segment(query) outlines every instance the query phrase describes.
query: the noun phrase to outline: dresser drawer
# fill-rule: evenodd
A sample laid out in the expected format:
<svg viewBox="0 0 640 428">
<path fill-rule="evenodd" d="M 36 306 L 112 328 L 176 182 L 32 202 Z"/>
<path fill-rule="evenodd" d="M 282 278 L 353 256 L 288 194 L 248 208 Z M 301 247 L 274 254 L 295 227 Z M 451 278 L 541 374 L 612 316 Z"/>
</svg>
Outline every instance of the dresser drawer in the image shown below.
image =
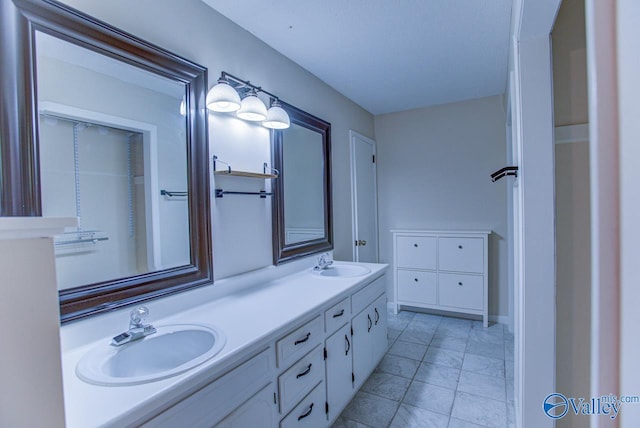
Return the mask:
<svg viewBox="0 0 640 428">
<path fill-rule="evenodd" d="M 427 304 L 437 304 L 437 274 L 434 272 L 428 272 L 407 270 L 397 269 L 397 300 L 405 302 L 411 302 Z"/>
<path fill-rule="evenodd" d="M 482 310 L 484 303 L 484 277 L 480 275 L 448 274 L 439 272 L 438 277 L 439 305 L 476 310 Z"/>
<path fill-rule="evenodd" d="M 310 391 L 316 385 L 322 380 L 324 374 L 323 351 L 323 347 L 317 347 L 277 378 L 280 394 L 280 409 L 282 413 L 285 413 Z"/>
<path fill-rule="evenodd" d="M 411 268 L 435 270 L 437 257 L 436 256 L 437 238 L 433 237 L 424 237 L 398 236 L 396 239 L 396 263 L 398 268 Z"/>
<path fill-rule="evenodd" d="M 438 243 L 438 270 L 477 273 L 484 273 L 484 240 L 481 238 L 439 238 Z"/>
<path fill-rule="evenodd" d="M 278 367 L 285 367 L 294 362 L 308 352 L 322 341 L 323 335 L 322 318 L 318 316 L 278 341 L 276 345 Z"/>
<path fill-rule="evenodd" d="M 280 428 L 286 428 L 303 427 L 314 428 L 326 426 L 327 424 L 324 406 L 326 399 L 324 384 L 318 384 L 310 394 L 306 397 L 292 410 L 288 416 L 281 421 Z"/>
<path fill-rule="evenodd" d="M 351 312 L 350 309 L 350 301 L 349 296 L 329 309 L 325 311 L 325 330 L 327 334 L 331 334 L 347 322 L 349 321 Z"/>
</svg>

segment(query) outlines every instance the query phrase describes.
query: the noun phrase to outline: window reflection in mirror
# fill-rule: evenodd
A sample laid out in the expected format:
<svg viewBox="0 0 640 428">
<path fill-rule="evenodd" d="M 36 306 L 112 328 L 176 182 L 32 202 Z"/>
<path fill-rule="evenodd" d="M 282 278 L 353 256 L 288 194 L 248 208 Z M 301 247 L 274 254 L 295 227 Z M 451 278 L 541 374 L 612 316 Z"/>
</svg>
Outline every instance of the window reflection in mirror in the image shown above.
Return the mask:
<svg viewBox="0 0 640 428">
<path fill-rule="evenodd" d="M 42 210 L 43 216 L 78 217 L 79 227 L 55 238 L 56 260 L 59 290 L 157 271 L 190 263 L 186 122 L 181 106 L 185 96 L 185 85 L 40 32 L 36 32 L 38 106 L 39 110 L 39 138 Z M 176 193 L 162 195 L 162 190 Z"/>
<path fill-rule="evenodd" d="M 325 236 L 324 183 L 324 160 L 322 134 L 293 123 L 283 134 L 282 140 L 284 193 L 286 197 L 284 205 L 285 245 L 317 239 L 321 239 Z"/>
</svg>

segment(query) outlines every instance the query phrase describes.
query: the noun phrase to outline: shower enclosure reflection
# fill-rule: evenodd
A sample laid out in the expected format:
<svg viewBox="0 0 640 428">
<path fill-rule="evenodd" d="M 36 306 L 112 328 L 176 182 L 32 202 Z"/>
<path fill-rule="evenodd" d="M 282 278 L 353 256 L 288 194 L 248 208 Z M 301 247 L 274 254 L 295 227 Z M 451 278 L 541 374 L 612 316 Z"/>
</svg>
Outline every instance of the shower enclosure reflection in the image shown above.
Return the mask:
<svg viewBox="0 0 640 428">
<path fill-rule="evenodd" d="M 37 74 L 39 121 L 39 144 L 42 210 L 43 216 L 79 217 L 79 227 L 55 238 L 58 285 L 60 290 L 158 271 L 190 264 L 187 154 L 185 134 L 186 124 L 182 102 L 185 96 L 184 85 L 121 62 L 114 61 L 100 54 L 37 31 Z"/>
</svg>

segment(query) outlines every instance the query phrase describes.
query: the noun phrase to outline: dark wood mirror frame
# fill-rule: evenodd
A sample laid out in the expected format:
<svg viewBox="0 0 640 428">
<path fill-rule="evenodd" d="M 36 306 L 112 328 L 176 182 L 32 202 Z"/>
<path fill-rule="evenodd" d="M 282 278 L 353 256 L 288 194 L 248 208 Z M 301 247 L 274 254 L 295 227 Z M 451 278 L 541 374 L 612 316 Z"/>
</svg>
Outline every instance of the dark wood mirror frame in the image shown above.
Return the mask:
<svg viewBox="0 0 640 428">
<path fill-rule="evenodd" d="M 283 150 L 283 136 L 286 130 L 272 130 L 272 164 L 280 173 L 279 179 L 274 180 L 273 211 L 272 215 L 273 227 L 273 261 L 275 265 L 324 251 L 333 250 L 332 218 L 331 173 L 331 124 L 289 104 L 281 102 L 282 106 L 288 113 L 292 124 L 298 125 L 320 134 L 322 138 L 324 169 L 323 179 L 324 197 L 324 237 L 290 244 L 286 244 L 286 234 L 284 220 L 284 200 L 286 196 L 284 192 L 284 179 L 287 173 L 284 167 Z"/>
<path fill-rule="evenodd" d="M 60 292 L 61 321 L 64 322 L 203 285 L 213 283 L 211 240 L 207 126 L 205 100 L 207 85 L 207 72 L 205 68 L 135 37 L 54 0 L 2 0 L 0 4 L 0 173 L 1 197 L 0 216 L 42 216 L 39 169 L 37 89 L 36 85 L 35 32 L 40 31 L 184 84 L 186 89 L 187 123 L 186 141 L 187 149 L 191 264 L 121 279 L 82 286 Z"/>
</svg>

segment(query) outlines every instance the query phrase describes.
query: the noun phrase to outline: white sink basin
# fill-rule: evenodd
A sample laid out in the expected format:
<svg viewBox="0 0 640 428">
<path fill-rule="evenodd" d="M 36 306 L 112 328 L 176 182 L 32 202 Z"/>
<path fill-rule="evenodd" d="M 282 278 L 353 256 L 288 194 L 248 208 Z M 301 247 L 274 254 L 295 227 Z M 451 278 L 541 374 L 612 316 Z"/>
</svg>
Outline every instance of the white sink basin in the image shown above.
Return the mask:
<svg viewBox="0 0 640 428">
<path fill-rule="evenodd" d="M 83 356 L 76 367 L 77 376 L 88 383 L 100 385 L 131 385 L 155 381 L 180 374 L 206 361 L 216 355 L 223 347 L 226 341 L 225 336 L 210 326 L 198 324 L 174 324 L 172 325 L 157 326 L 157 332 L 142 339 L 119 346 L 113 346 L 107 343 L 95 347 Z"/>
<path fill-rule="evenodd" d="M 320 275 L 328 277 L 355 277 L 365 275 L 371 272 L 371 270 L 365 266 L 355 265 L 335 265 L 335 264 L 327 268 L 316 272 Z"/>
</svg>

